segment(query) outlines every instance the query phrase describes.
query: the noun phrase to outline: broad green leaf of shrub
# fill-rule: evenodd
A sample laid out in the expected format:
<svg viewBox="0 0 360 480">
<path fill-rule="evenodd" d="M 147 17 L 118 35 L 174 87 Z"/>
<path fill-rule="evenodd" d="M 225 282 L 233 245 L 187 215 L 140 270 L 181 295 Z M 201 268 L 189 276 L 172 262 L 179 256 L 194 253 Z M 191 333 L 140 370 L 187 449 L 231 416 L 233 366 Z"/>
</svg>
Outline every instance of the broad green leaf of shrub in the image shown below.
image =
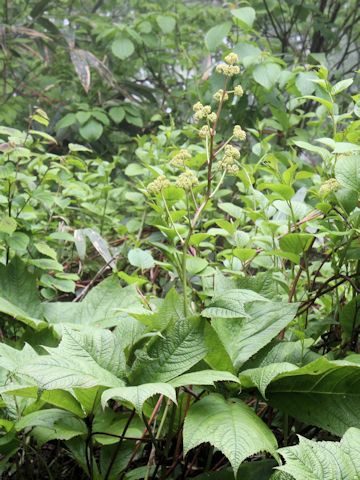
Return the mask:
<svg viewBox="0 0 360 480">
<path fill-rule="evenodd" d="M 229 372 L 225 371 L 207 370 L 192 372 L 180 376 L 174 379 L 169 382 L 174 388 L 189 385 L 209 385 L 214 386 L 216 382 L 223 381 L 227 381 L 231 382 L 240 383 L 239 379 L 234 375 Z"/>
<path fill-rule="evenodd" d="M 33 378 L 41 389 L 51 390 L 60 389 L 68 390 L 77 387 L 105 386 L 110 387 L 123 386 L 124 382 L 115 376 L 108 368 L 117 372 L 123 368 L 121 354 L 114 349 L 114 341 L 109 339 L 107 334 L 112 333 L 106 331 L 94 333 L 85 333 L 72 331 L 64 327 L 64 332 L 62 340 L 57 348 L 47 348 L 49 355 L 40 355 L 22 368 L 19 372 Z"/>
<path fill-rule="evenodd" d="M 147 314 L 133 314 L 134 318 L 135 318 L 152 330 L 162 331 L 170 322 L 184 319 L 184 304 L 183 299 L 173 287 L 167 294 L 165 298 L 160 305 L 157 311 L 153 313 L 149 311 Z"/>
<path fill-rule="evenodd" d="M 342 157 L 337 160 L 335 167 L 335 177 L 342 186 L 359 194 L 360 192 L 360 155 L 354 155 L 352 156 Z"/>
<path fill-rule="evenodd" d="M 236 475 L 241 463 L 248 457 L 260 452 L 267 452 L 276 457 L 277 441 L 271 431 L 254 412 L 251 408 L 239 400 L 225 400 L 221 395 L 212 394 L 192 405 L 185 419 L 183 438 L 185 455 L 192 449 L 203 443 L 209 443 L 222 452 L 228 459 Z"/>
<path fill-rule="evenodd" d="M 289 371 L 298 369 L 296 366 L 286 362 L 281 363 L 274 363 L 266 366 L 242 371 L 240 375 L 240 380 L 243 388 L 250 388 L 255 386 L 260 392 L 262 396 L 266 399 L 266 389 L 270 382 L 276 377 L 280 374 Z"/>
<path fill-rule="evenodd" d="M 156 21 L 158 24 L 163 33 L 168 34 L 166 33 L 170 33 L 174 30 L 176 23 L 176 22 L 174 18 L 170 16 L 160 15 L 156 16 Z"/>
<path fill-rule="evenodd" d="M 143 269 L 148 269 L 154 267 L 155 263 L 153 258 L 151 252 L 147 250 L 143 250 L 139 248 L 136 248 L 129 251 L 128 256 L 129 263 L 133 266 L 136 267 Z"/>
<path fill-rule="evenodd" d="M 283 251 L 297 254 L 301 254 L 306 251 L 309 247 L 313 238 L 313 235 L 305 233 L 290 233 L 280 238 L 279 243 L 280 246 Z"/>
<path fill-rule="evenodd" d="M 255 292 L 251 290 L 236 289 L 232 289 L 215 296 L 208 305 L 202 312 L 202 316 L 212 318 L 216 317 L 225 318 L 234 318 L 249 317 L 245 310 L 245 304 L 253 302 L 267 302 L 268 300 Z"/>
<path fill-rule="evenodd" d="M 15 219 L 11 217 L 7 216 L 3 216 L 0 222 L 0 232 L 3 233 L 10 235 L 15 232 L 15 231 L 17 227 L 17 223 Z"/>
<path fill-rule="evenodd" d="M 90 142 L 94 142 L 100 138 L 103 132 L 103 125 L 99 122 L 93 119 L 87 122 L 87 123 L 80 127 L 79 131 L 81 136 L 86 140 Z"/>
<path fill-rule="evenodd" d="M 338 82 L 333 86 L 331 90 L 331 94 L 334 96 L 340 93 L 352 85 L 354 79 L 350 78 L 349 79 L 345 79 Z"/>
<path fill-rule="evenodd" d="M 60 389 L 40 391 L 36 385 L 25 385 L 30 380 L 22 378 L 23 384 L 19 383 L 18 384 L 10 383 L 0 388 L 1 395 L 8 395 L 26 398 L 32 398 L 73 413 L 79 417 L 85 417 L 84 412 L 80 404 L 71 393 Z"/>
<path fill-rule="evenodd" d="M 14 257 L 10 263 L 7 266 L 0 264 L 0 297 L 6 300 L 32 317 L 38 318 L 42 318 L 42 308 L 36 282 L 36 276 L 28 271 L 25 263 L 17 257 Z"/>
<path fill-rule="evenodd" d="M 44 304 L 44 315 L 50 324 L 65 324 L 101 326 L 110 328 L 116 326 L 121 319 L 127 316 L 126 312 L 133 313 L 142 313 L 144 310 L 139 296 L 134 286 L 121 287 L 119 281 L 115 276 L 111 276 L 92 289 L 81 302 L 53 302 Z"/>
<path fill-rule="evenodd" d="M 130 377 L 131 384 L 137 385 L 150 382 L 166 382 L 184 373 L 205 357 L 207 351 L 204 340 L 204 320 L 199 318 L 192 318 L 174 321 L 170 323 L 163 333 L 163 337 L 156 337 L 151 340 L 146 353 L 142 352 L 135 362 Z"/>
<path fill-rule="evenodd" d="M 141 415 L 144 403 L 151 397 L 158 394 L 164 395 L 175 403 L 176 403 L 176 394 L 175 389 L 171 385 L 164 383 L 148 383 L 137 386 L 121 387 L 108 389 L 102 394 L 101 401 L 103 408 L 110 399 L 121 400 L 128 402 L 133 406 L 139 415 Z"/>
<path fill-rule="evenodd" d="M 231 10 L 231 14 L 238 20 L 240 24 L 244 24 L 244 26 L 248 27 L 252 27 L 256 17 L 256 13 L 254 9 L 250 7 L 241 7 L 243 8 L 233 9 Z"/>
<path fill-rule="evenodd" d="M 221 318 L 216 318 L 212 320 L 212 325 L 229 355 L 237 372 L 242 364 L 266 345 L 272 341 L 280 332 L 284 328 L 293 320 L 297 311 L 298 305 L 296 304 L 273 302 L 255 302 L 246 307 L 247 318 L 243 319 L 239 318 L 234 319 L 230 318 L 225 319 Z"/>
<path fill-rule="evenodd" d="M 356 428 L 349 428 L 344 435 L 340 442 L 322 441 L 313 441 L 299 435 L 299 444 L 289 447 L 281 448 L 278 451 L 285 460 L 285 464 L 276 468 L 280 471 L 287 473 L 292 476 L 295 480 L 360 480 L 360 430 Z"/>
<path fill-rule="evenodd" d="M 274 63 L 263 63 L 256 66 L 253 71 L 253 77 L 255 81 L 266 89 L 269 90 L 274 86 L 278 79 L 281 73 L 282 69 L 278 64 Z"/>
<path fill-rule="evenodd" d="M 109 115 L 112 120 L 116 123 L 118 124 L 119 123 L 125 118 L 125 111 L 123 107 L 117 106 L 119 107 L 112 107 L 109 111 Z"/>
<path fill-rule="evenodd" d="M 90 328 L 86 331 L 77 331 L 64 327 L 64 332 L 60 343 L 58 347 L 54 349 L 48 349 L 49 352 L 57 352 L 66 357 L 67 356 L 84 360 L 94 361 L 103 368 L 108 371 L 119 377 L 124 375 L 126 367 L 126 363 L 125 356 L 116 336 L 111 331 L 97 328 Z"/>
<path fill-rule="evenodd" d="M 47 323 L 41 320 L 32 317 L 22 310 L 6 300 L 0 297 L 0 312 L 5 314 L 29 326 L 35 330 L 38 330 L 47 327 Z"/>
<path fill-rule="evenodd" d="M 86 423 L 73 414 L 60 409 L 50 408 L 52 409 L 47 409 L 35 411 L 24 416 L 16 423 L 15 427 L 18 432 L 26 428 L 35 427 L 32 433 L 37 438 L 39 443 L 42 444 L 54 439 L 63 440 L 68 440 L 77 436 L 85 435 L 88 433 Z"/>
<path fill-rule="evenodd" d="M 131 56 L 135 49 L 135 47 L 133 43 L 130 39 L 121 37 L 119 37 L 114 40 L 111 46 L 112 53 L 118 58 L 122 60 L 123 60 Z"/>
<path fill-rule="evenodd" d="M 224 39 L 229 33 L 231 29 L 231 22 L 224 22 L 224 23 L 217 25 L 213 27 L 206 33 L 205 38 L 205 45 L 209 51 L 215 51 L 218 46 L 222 43 Z"/>
<path fill-rule="evenodd" d="M 360 427 L 360 367 L 349 362 L 341 361 L 332 362 L 323 357 L 301 368 L 281 374 L 270 383 L 267 388 L 267 396 L 270 404 L 288 413 L 295 418 L 308 424 L 317 426 L 339 436 L 343 435 L 347 429 L 353 426 Z"/>
</svg>

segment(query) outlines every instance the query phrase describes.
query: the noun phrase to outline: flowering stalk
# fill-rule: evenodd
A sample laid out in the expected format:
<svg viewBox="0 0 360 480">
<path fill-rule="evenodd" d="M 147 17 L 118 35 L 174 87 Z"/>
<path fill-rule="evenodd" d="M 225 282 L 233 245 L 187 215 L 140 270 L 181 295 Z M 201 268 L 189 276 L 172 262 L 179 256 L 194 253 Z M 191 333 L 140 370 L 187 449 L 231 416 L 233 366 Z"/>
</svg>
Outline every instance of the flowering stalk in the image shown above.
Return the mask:
<svg viewBox="0 0 360 480">
<path fill-rule="evenodd" d="M 231 53 L 225 57 L 225 62 L 218 65 L 215 70 L 225 76 L 224 88 L 217 91 L 212 98 L 219 103 L 215 113 L 210 106 L 198 102 L 193 106 L 194 118 L 197 122 L 204 120 L 206 124 L 200 128 L 199 135 L 205 142 L 207 170 L 206 175 L 206 187 L 200 203 L 197 202 L 193 187 L 197 186 L 199 182 L 196 173 L 189 169 L 187 164 L 191 159 L 191 153 L 183 149 L 170 160 L 170 166 L 181 171 L 177 178 L 175 185 L 185 190 L 186 199 L 188 230 L 186 236 L 182 237 L 172 219 L 163 191 L 170 186 L 170 181 L 162 174 L 147 186 L 148 194 L 160 194 L 171 226 L 176 233 L 182 246 L 182 255 L 181 266 L 177 267 L 179 276 L 182 282 L 184 301 L 184 313 L 187 318 L 189 314 L 187 270 L 187 258 L 191 236 L 194 232 L 202 213 L 221 186 L 226 174 L 236 175 L 239 170 L 238 162 L 240 158 L 240 151 L 230 143 L 233 139 L 241 141 L 246 140 L 246 132 L 238 125 L 234 126 L 232 136 L 218 148 L 214 145 L 217 128 L 224 102 L 228 100 L 230 92 L 239 98 L 244 94 L 241 85 L 234 86 L 234 90 L 228 91 L 227 87 L 230 77 L 239 74 L 240 70 L 236 64 L 238 60 L 237 54 Z M 213 190 L 213 180 L 215 175 L 213 170 L 214 164 L 220 153 L 224 153 L 223 158 L 217 162 L 218 167 L 222 172 L 219 180 Z M 195 212 L 191 218 L 190 204 L 189 200 L 193 202 Z"/>
</svg>

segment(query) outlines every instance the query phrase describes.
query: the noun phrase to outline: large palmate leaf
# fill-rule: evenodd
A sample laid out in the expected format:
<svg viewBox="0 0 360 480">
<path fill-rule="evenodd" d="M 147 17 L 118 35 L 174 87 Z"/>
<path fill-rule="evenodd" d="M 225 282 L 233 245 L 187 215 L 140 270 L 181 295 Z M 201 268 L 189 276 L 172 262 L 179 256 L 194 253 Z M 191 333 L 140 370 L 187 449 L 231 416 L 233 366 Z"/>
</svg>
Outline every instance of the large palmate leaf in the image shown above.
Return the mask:
<svg viewBox="0 0 360 480">
<path fill-rule="evenodd" d="M 134 407 L 140 416 L 142 412 L 143 404 L 151 397 L 158 394 L 164 395 L 176 403 L 176 394 L 175 390 L 172 386 L 165 383 L 148 383 L 133 387 L 121 387 L 109 389 L 102 394 L 101 402 L 104 408 L 109 399 L 122 400 L 128 402 Z"/>
<path fill-rule="evenodd" d="M 249 317 L 245 311 L 245 304 L 253 302 L 267 302 L 268 300 L 255 292 L 251 290 L 233 289 L 225 291 L 218 295 L 215 295 L 210 304 L 202 312 L 202 316 L 213 318 L 215 317 L 226 318 L 238 318 Z"/>
<path fill-rule="evenodd" d="M 249 318 L 243 319 L 238 318 L 234 319 L 231 318 L 225 319 L 216 318 L 212 320 L 212 324 L 229 355 L 233 363 L 236 370 L 253 355 L 266 345 L 284 328 L 293 320 L 297 310 L 297 304 L 281 303 L 268 301 L 252 303 L 246 307 L 246 312 Z"/>
<path fill-rule="evenodd" d="M 134 364 L 130 377 L 131 383 L 137 385 L 150 382 L 166 382 L 180 375 L 188 370 L 206 356 L 206 350 L 203 333 L 204 327 L 204 320 L 199 318 L 191 318 L 172 322 L 163 333 L 163 337 L 157 337 L 152 340 L 147 350 L 147 355 L 139 357 Z"/>
<path fill-rule="evenodd" d="M 299 444 L 294 446 L 282 448 L 278 450 L 285 460 L 285 464 L 277 468 L 281 471 L 290 474 L 296 480 L 360 480 L 360 430 L 355 428 L 350 428 L 344 435 L 340 442 L 332 442 L 328 441 L 314 442 L 299 435 Z"/>
<path fill-rule="evenodd" d="M 283 373 L 275 378 L 267 388 L 267 396 L 270 404 L 288 413 L 299 420 L 322 428 L 340 436 L 350 427 L 360 427 L 360 366 L 346 362 L 331 362 L 324 358 L 320 358 L 304 367 Z"/>
<path fill-rule="evenodd" d="M 112 387 L 125 385 L 123 381 L 116 377 L 114 373 L 122 370 L 122 359 L 120 353 L 112 350 L 113 342 L 109 336 L 109 332 L 98 332 L 94 330 L 87 333 L 73 331 L 65 328 L 62 340 L 58 347 L 48 349 L 48 355 L 40 355 L 22 368 L 19 372 L 34 378 L 41 389 L 62 389 L 67 390 L 76 387 L 82 387 L 105 386 Z"/>
<path fill-rule="evenodd" d="M 270 430 L 255 413 L 251 408 L 239 400 L 225 400 L 221 395 L 212 394 L 192 405 L 185 420 L 184 427 L 184 454 L 203 443 L 209 443 L 222 452 L 228 459 L 236 475 L 240 465 L 246 458 L 258 452 L 264 451 L 276 456 L 277 441 Z"/>
<path fill-rule="evenodd" d="M 89 294 L 80 303 L 70 302 L 60 302 L 48 303 L 44 305 L 44 314 L 48 321 L 55 324 L 64 323 L 80 325 L 90 325 L 110 328 L 116 326 L 119 319 L 127 316 L 127 312 L 142 313 L 143 310 L 140 298 L 133 286 L 122 288 L 118 280 L 113 276 L 103 281 L 97 286 L 91 290 Z"/>
</svg>

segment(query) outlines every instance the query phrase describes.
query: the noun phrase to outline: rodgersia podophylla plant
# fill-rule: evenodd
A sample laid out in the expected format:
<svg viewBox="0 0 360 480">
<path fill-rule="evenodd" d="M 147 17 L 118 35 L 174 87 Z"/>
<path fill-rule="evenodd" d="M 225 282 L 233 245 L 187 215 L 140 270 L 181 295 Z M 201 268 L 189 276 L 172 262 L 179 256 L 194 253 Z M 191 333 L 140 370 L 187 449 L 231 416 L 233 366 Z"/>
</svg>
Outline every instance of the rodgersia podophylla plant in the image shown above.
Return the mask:
<svg viewBox="0 0 360 480">
<path fill-rule="evenodd" d="M 187 271 L 187 260 L 189 255 L 195 252 L 193 248 L 189 249 L 191 236 L 198 230 L 202 214 L 222 184 L 226 175 L 238 175 L 241 163 L 240 143 L 246 139 L 246 133 L 240 125 L 234 125 L 231 137 L 223 140 L 217 134 L 218 127 L 221 121 L 221 113 L 224 103 L 230 100 L 231 96 L 241 97 L 243 93 L 242 85 L 236 85 L 233 90 L 228 90 L 229 79 L 239 75 L 238 56 L 234 53 L 230 53 L 225 57 L 224 62 L 216 65 L 216 72 L 224 75 L 224 87 L 213 94 L 213 105 L 204 105 L 199 101 L 193 105 L 193 118 L 197 128 L 198 137 L 206 152 L 205 177 L 203 168 L 198 171 L 190 168 L 192 156 L 190 149 L 183 148 L 167 162 L 164 172 L 147 185 L 147 193 L 151 200 L 155 200 L 157 205 L 163 208 L 169 226 L 176 236 L 175 242 L 177 246 L 176 257 L 174 261 L 177 272 L 182 282 L 184 295 L 185 315 L 192 314 L 189 302 L 192 294 L 188 284 Z M 184 205 L 180 202 L 170 206 L 167 196 L 169 189 L 176 187 L 183 190 Z M 179 213 L 182 209 L 186 212 L 182 218 L 183 224 L 179 226 L 174 219 L 179 219 Z"/>
</svg>

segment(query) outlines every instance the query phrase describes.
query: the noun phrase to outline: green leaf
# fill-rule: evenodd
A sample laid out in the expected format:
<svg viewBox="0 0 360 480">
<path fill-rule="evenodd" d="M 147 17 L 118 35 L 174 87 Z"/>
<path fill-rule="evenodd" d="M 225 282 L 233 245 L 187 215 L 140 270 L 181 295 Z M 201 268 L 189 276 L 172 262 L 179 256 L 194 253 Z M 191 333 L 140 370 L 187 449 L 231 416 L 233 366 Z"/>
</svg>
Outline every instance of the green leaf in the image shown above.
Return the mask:
<svg viewBox="0 0 360 480">
<path fill-rule="evenodd" d="M 282 199 L 287 200 L 291 200 L 295 193 L 292 187 L 291 186 L 278 183 L 263 183 L 257 186 L 260 191 L 266 189 L 268 189 L 279 194 Z"/>
<path fill-rule="evenodd" d="M 128 259 L 131 265 L 142 269 L 147 269 L 151 268 L 155 266 L 155 264 L 154 260 L 150 251 L 146 250 L 141 250 L 140 248 L 136 248 L 131 250 L 130 250 L 128 254 Z"/>
<path fill-rule="evenodd" d="M 25 252 L 28 245 L 30 241 L 29 237 L 24 233 L 22 232 L 15 232 L 7 239 L 7 243 L 10 248 L 18 252 L 23 254 Z"/>
<path fill-rule="evenodd" d="M 336 95 L 338 94 L 352 85 L 353 81 L 352 77 L 348 79 L 345 79 L 338 82 L 332 87 L 331 91 L 331 95 L 335 96 Z"/>
<path fill-rule="evenodd" d="M 31 328 L 45 327 L 46 323 L 40 320 L 42 317 L 42 308 L 36 284 L 36 276 L 28 272 L 25 264 L 19 258 L 15 257 L 7 266 L 0 265 L 0 311 L 9 315 L 33 327 Z"/>
<path fill-rule="evenodd" d="M 28 263 L 31 265 L 33 265 L 38 268 L 44 270 L 51 270 L 59 272 L 63 272 L 63 267 L 60 263 L 55 260 L 51 259 L 40 258 L 38 259 L 30 259 Z"/>
<path fill-rule="evenodd" d="M 135 49 L 135 47 L 132 41 L 127 38 L 117 38 L 112 42 L 111 47 L 112 53 L 118 58 L 122 60 L 123 60 L 131 56 Z"/>
<path fill-rule="evenodd" d="M 173 17 L 169 16 L 159 15 L 155 18 L 160 28 L 164 34 L 171 33 L 174 29 L 176 24 L 176 20 Z"/>
<path fill-rule="evenodd" d="M 112 120 L 117 124 L 122 122 L 125 117 L 125 109 L 124 111 L 123 107 L 114 107 L 109 110 L 109 115 Z"/>
<path fill-rule="evenodd" d="M 274 87 L 275 84 L 279 78 L 281 73 L 281 68 L 278 64 L 274 63 L 263 63 L 256 66 L 253 71 L 253 76 L 254 80 L 266 89 L 269 90 Z"/>
<path fill-rule="evenodd" d="M 233 318 L 248 317 L 248 316 L 244 309 L 246 303 L 257 302 L 267 302 L 268 300 L 255 292 L 251 290 L 232 289 L 215 296 L 207 307 L 201 313 L 202 316 L 211 318 L 215 317 L 226 318 Z"/>
<path fill-rule="evenodd" d="M 75 387 L 82 387 L 105 386 L 112 387 L 121 386 L 125 384 L 113 374 L 123 370 L 121 352 L 114 347 L 115 339 L 110 338 L 111 332 L 95 330 L 87 334 L 70 330 L 64 327 L 64 334 L 58 348 L 47 348 L 48 355 L 40 355 L 22 368 L 21 373 L 28 375 L 37 381 L 39 388 L 46 390 L 60 389 L 69 390 Z"/>
<path fill-rule="evenodd" d="M 248 457 L 257 453 L 264 451 L 276 456 L 277 441 L 271 431 L 249 406 L 238 400 L 226 400 L 221 396 L 213 393 L 192 405 L 185 419 L 184 426 L 184 451 L 185 455 L 192 449 L 203 443 L 209 443 L 222 452 L 228 459 L 236 475 L 241 463 Z"/>
<path fill-rule="evenodd" d="M 340 442 L 320 441 L 310 440 L 299 435 L 299 444 L 294 446 L 279 449 L 278 451 L 285 460 L 285 464 L 276 468 L 280 471 L 288 473 L 296 480 L 348 480 L 352 479 L 356 480 L 360 479 L 360 430 L 355 428 L 350 428 L 344 435 Z"/>
<path fill-rule="evenodd" d="M 103 127 L 101 123 L 93 119 L 92 119 L 84 125 L 79 129 L 80 135 L 86 140 L 90 142 L 92 142 L 98 140 L 101 136 L 103 132 Z"/>
<path fill-rule="evenodd" d="M 37 243 L 34 244 L 34 245 L 37 250 L 44 255 L 49 257 L 55 260 L 57 260 L 57 255 L 56 251 L 45 243 L 41 242 Z"/>
<path fill-rule="evenodd" d="M 82 302 L 53 302 L 44 304 L 44 315 L 48 322 L 54 324 L 61 324 L 88 325 L 106 327 L 113 327 L 117 325 L 122 318 L 127 317 L 127 312 L 134 313 L 142 313 L 144 310 L 139 296 L 134 286 L 130 286 L 122 288 L 115 276 L 111 276 L 94 287 Z"/>
<path fill-rule="evenodd" d="M 297 370 L 296 366 L 289 363 L 284 362 L 282 363 L 275 363 L 261 367 L 242 371 L 240 376 L 240 380 L 244 388 L 251 388 L 255 386 L 260 392 L 264 399 L 266 399 L 266 387 L 270 384 L 272 380 L 282 373 L 293 370 Z"/>
<path fill-rule="evenodd" d="M 187 255 L 186 268 L 187 272 L 192 276 L 198 274 L 204 270 L 208 265 L 208 263 L 206 259 L 197 256 Z"/>
<path fill-rule="evenodd" d="M 348 428 L 352 426 L 360 427 L 360 369 L 358 365 L 343 361 L 331 362 L 322 356 L 317 360 L 301 368 L 279 375 L 267 388 L 269 403 L 286 412 L 295 418 L 308 424 L 317 426 L 339 436 L 343 435 Z"/>
<path fill-rule="evenodd" d="M 349 156 L 343 157 L 338 159 L 335 166 L 335 177 L 341 185 L 350 190 L 360 193 L 360 156 L 354 156 Z"/>
<path fill-rule="evenodd" d="M 130 387 L 120 387 L 107 390 L 102 394 L 101 401 L 103 408 L 110 399 L 121 400 L 128 402 L 136 409 L 137 413 L 141 416 L 143 405 L 149 398 L 157 394 L 163 395 L 170 399 L 175 403 L 177 403 L 175 390 L 172 386 L 165 383 L 147 383 L 138 386 Z"/>
<path fill-rule="evenodd" d="M 152 330 L 157 331 L 162 331 L 171 322 L 180 321 L 184 319 L 184 302 L 182 298 L 173 287 L 167 294 L 165 298 L 160 305 L 157 311 L 153 312 L 153 313 L 149 311 L 147 314 L 133 314 L 134 317 Z"/>
<path fill-rule="evenodd" d="M 301 98 L 304 98 L 315 101 L 326 107 L 327 111 L 331 113 L 333 112 L 334 107 L 332 102 L 321 97 L 319 97 L 311 95 L 306 95 Z"/>
<path fill-rule="evenodd" d="M 282 250 L 286 252 L 290 252 L 296 254 L 301 254 L 306 251 L 310 247 L 312 239 L 314 238 L 313 235 L 306 233 L 289 233 L 280 238 L 279 243 Z"/>
<path fill-rule="evenodd" d="M 244 8 L 233 9 L 231 10 L 231 14 L 243 24 L 248 27 L 252 27 L 256 17 L 256 13 L 254 9 L 250 7 L 242 7 Z"/>
<path fill-rule="evenodd" d="M 80 111 L 75 114 L 76 118 L 81 125 L 85 124 L 90 118 L 91 116 L 91 112 L 86 111 Z"/>
<path fill-rule="evenodd" d="M 0 232 L 5 233 L 10 235 L 15 231 L 17 227 L 17 223 L 16 220 L 11 217 L 5 216 L 1 218 L 0 225 Z"/>
<path fill-rule="evenodd" d="M 266 345 L 288 325 L 293 319 L 297 311 L 298 305 L 294 304 L 273 302 L 255 302 L 246 307 L 247 318 L 243 319 L 237 318 L 234 319 L 230 318 L 225 319 L 219 318 L 212 319 L 212 326 L 215 330 L 228 353 L 234 365 L 236 370 L 253 355 Z"/>
<path fill-rule="evenodd" d="M 216 382 L 223 381 L 227 381 L 231 382 L 240 383 L 239 379 L 234 375 L 229 372 L 225 371 L 207 370 L 192 372 L 180 376 L 170 381 L 170 384 L 175 388 L 188 385 L 210 385 L 214 386 Z"/>
<path fill-rule="evenodd" d="M 218 46 L 222 43 L 224 39 L 229 33 L 231 29 L 231 22 L 226 22 L 211 28 L 205 35 L 205 45 L 209 51 L 215 51 Z"/>
<path fill-rule="evenodd" d="M 153 382 L 167 382 L 187 371 L 205 357 L 206 351 L 203 334 L 204 322 L 198 318 L 191 318 L 173 321 L 166 329 L 163 333 L 164 338 L 156 337 L 151 341 L 147 349 L 147 354 L 138 357 L 134 364 L 132 371 L 130 375 L 131 383 L 138 385 L 142 383 Z"/>
<path fill-rule="evenodd" d="M 18 432 L 26 428 L 33 427 L 41 427 L 41 434 L 42 439 L 41 443 L 44 443 L 53 439 L 68 440 L 74 437 L 87 434 L 87 428 L 85 422 L 75 416 L 71 413 L 58 409 L 53 408 L 49 409 L 36 411 L 22 417 L 17 423 L 15 427 Z"/>
</svg>

